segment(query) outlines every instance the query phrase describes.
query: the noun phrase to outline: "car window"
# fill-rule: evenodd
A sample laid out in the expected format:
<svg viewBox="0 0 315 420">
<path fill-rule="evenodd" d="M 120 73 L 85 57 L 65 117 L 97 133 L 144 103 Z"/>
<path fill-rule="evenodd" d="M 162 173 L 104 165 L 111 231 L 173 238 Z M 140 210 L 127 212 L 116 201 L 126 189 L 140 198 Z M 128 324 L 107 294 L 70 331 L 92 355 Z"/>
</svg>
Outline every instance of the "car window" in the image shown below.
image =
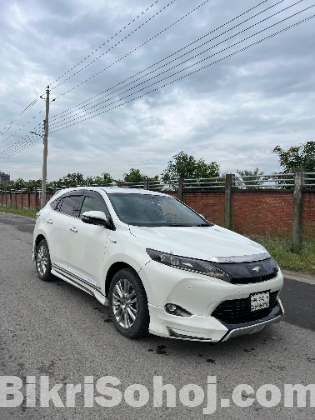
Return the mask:
<svg viewBox="0 0 315 420">
<path fill-rule="evenodd" d="M 77 196 L 66 196 L 62 201 L 60 208 L 60 212 L 74 217 L 79 217 L 82 200 L 82 196 L 81 196 L 75 195 Z"/>
<path fill-rule="evenodd" d="M 60 201 L 60 197 L 56 199 L 50 203 L 50 205 L 53 209 L 58 211 L 59 209 L 58 203 L 59 204 L 61 200 Z"/>
<path fill-rule="evenodd" d="M 203 219 L 191 209 L 172 197 L 144 194 L 130 193 L 132 194 L 120 193 L 110 193 L 108 195 L 119 218 L 124 222 L 128 224 L 140 226 L 210 226 L 211 224 Z"/>
<path fill-rule="evenodd" d="M 80 214 L 80 218 L 84 212 L 93 211 L 100 211 L 104 213 L 104 208 L 99 201 L 91 197 L 85 197 Z"/>
</svg>

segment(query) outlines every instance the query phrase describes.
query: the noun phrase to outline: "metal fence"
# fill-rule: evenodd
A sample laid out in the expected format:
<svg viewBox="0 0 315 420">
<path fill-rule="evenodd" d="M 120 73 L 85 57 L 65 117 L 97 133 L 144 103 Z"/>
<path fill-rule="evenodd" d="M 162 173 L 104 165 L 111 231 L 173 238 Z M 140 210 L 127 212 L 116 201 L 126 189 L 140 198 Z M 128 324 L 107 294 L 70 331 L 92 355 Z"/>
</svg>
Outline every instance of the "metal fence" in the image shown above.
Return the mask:
<svg viewBox="0 0 315 420">
<path fill-rule="evenodd" d="M 293 190 L 294 184 L 294 173 L 274 173 L 252 176 L 253 175 L 242 176 L 233 173 L 233 181 L 232 185 L 235 190 L 262 189 L 275 189 L 273 190 L 289 189 Z M 155 191 L 177 191 L 179 186 L 179 179 L 172 179 L 165 182 L 161 180 L 151 180 L 145 179 L 141 181 L 133 182 L 115 181 L 111 183 L 103 183 L 84 185 L 65 185 L 49 184 L 47 187 L 47 193 L 54 193 L 62 189 L 70 187 L 95 187 L 99 186 L 106 187 L 123 187 L 135 189 L 145 189 Z M 182 187 L 185 192 L 192 191 L 205 191 L 214 190 L 216 191 L 225 190 L 226 180 L 226 176 L 222 175 L 221 177 L 190 179 L 182 179 Z M 10 189 L 8 185 L 5 189 L 0 190 L 0 194 L 21 195 L 37 192 L 41 196 L 41 187 L 32 187 L 16 189 Z M 303 183 L 303 188 L 315 188 L 315 172 L 304 172 Z"/>
</svg>

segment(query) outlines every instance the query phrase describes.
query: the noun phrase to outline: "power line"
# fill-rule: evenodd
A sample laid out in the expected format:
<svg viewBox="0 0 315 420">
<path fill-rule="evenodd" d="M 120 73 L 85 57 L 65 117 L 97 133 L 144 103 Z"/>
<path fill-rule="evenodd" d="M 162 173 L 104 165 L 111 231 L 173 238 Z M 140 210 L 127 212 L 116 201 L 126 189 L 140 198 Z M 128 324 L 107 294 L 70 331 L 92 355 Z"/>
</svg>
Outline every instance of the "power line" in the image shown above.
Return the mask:
<svg viewBox="0 0 315 420">
<path fill-rule="evenodd" d="M 27 122 L 21 127 L 13 133 L 8 137 L 2 140 L 0 143 L 1 144 L 8 140 L 15 135 L 22 129 L 27 125 L 40 114 L 44 111 L 42 110 L 37 113 L 39 114 L 36 114 Z"/>
<path fill-rule="evenodd" d="M 37 140 L 36 136 L 33 134 L 28 134 L 14 144 L 6 149 L 2 152 L 0 154 L 0 160 L 4 160 L 19 152 L 20 151 L 29 146 Z M 41 123 L 39 124 L 32 129 L 34 130 L 39 130 L 42 125 Z"/>
<path fill-rule="evenodd" d="M 118 45 L 124 41 L 131 35 L 137 31 L 148 23 L 154 18 L 161 13 L 173 3 L 177 0 L 173 0 L 170 2 L 159 11 L 152 16 L 134 30 L 132 31 L 113 46 L 111 47 L 96 58 L 91 62 L 86 65 L 63 81 L 61 82 L 56 86 L 51 89 L 55 89 L 59 86 L 63 84 L 70 79 L 78 74 L 83 70 L 84 70 L 104 55 L 113 49 Z"/>
<path fill-rule="evenodd" d="M 25 112 L 33 106 L 35 105 L 35 104 L 38 100 L 38 98 L 36 98 L 14 119 L 5 127 L 3 129 L 1 133 L 0 131 L 0 136 L 2 136 L 5 132 L 6 131 L 10 130 L 11 126 L 18 121 Z"/>
<path fill-rule="evenodd" d="M 279 34 L 299 25 L 315 17 L 315 15 L 313 15 L 307 18 L 306 18 L 299 22 L 293 24 L 277 32 L 251 44 L 239 50 L 217 60 L 200 68 L 189 73 L 174 80 L 145 93 L 122 103 L 116 106 L 86 118 L 80 122 L 88 120 L 106 112 L 108 112 L 121 106 L 147 95 L 174 83 L 213 65 L 219 63 L 224 60 L 250 48 L 255 45 L 257 45 L 268 39 L 272 38 Z M 79 123 L 73 123 L 65 127 L 52 131 L 52 133 L 59 131 L 77 124 Z M 225 49 L 221 51 L 221 52 L 230 48 L 241 42 L 240 41 Z M 173 76 L 174 74 L 159 81 L 161 81 Z M 198 64 L 202 61 L 204 61 L 208 58 L 205 58 L 196 64 Z M 177 74 L 187 69 L 185 69 L 175 73 Z M 194 64 L 189 67 L 193 67 L 195 64 Z M 119 103 L 120 101 L 114 101 Z M 218 54 L 216 53 L 211 56 Z M 120 100 L 125 99 L 124 97 Z M 247 39 L 253 36 L 246 38 Z M 160 82 L 156 82 L 155 84 Z M 102 107 L 101 109 L 106 107 Z M 150 86 L 146 87 L 149 88 Z"/>
<path fill-rule="evenodd" d="M 204 58 L 189 66 L 157 81 L 148 86 L 146 86 L 139 90 L 117 100 L 101 107 L 82 116 L 77 118 L 73 118 L 69 117 L 63 120 L 69 120 L 76 121 L 81 119 L 86 120 L 86 115 L 95 113 L 99 110 L 107 107 L 115 103 L 119 102 L 123 100 L 155 85 L 182 72 L 199 64 L 206 60 L 210 59 L 214 56 L 219 54 L 255 36 L 281 23 L 309 9 L 315 6 L 314 4 L 290 16 L 285 18 L 280 21 L 273 24 L 245 38 L 205 58 Z M 69 123 L 69 121 L 56 126 L 53 132 L 59 131 L 62 128 L 59 128 Z M 146 81 L 147 82 L 165 73 L 171 69 L 169 69 L 151 78 Z M 183 63 L 181 63 L 173 67 L 173 68 L 177 67 Z M 113 98 L 109 98 L 106 102 L 107 102 Z M 196 58 L 192 57 L 191 59 Z M 88 118 L 92 118 L 93 116 Z M 98 105 L 91 108 L 98 106 Z"/>
<path fill-rule="evenodd" d="M 200 45 L 194 48 L 172 60 L 150 72 L 133 81 L 122 87 L 102 97 L 83 106 L 78 112 L 79 114 L 83 108 L 85 108 L 93 103 L 105 98 L 122 89 L 123 89 L 131 84 L 136 82 L 166 66 L 188 54 L 198 49 L 216 39 L 246 22 L 254 18 L 260 14 L 265 12 L 266 10 L 270 9 L 283 2 L 285 0 L 280 0 L 280 1 L 264 10 L 245 20 L 214 37 Z M 246 31 L 263 22 L 286 10 L 305 0 L 300 0 L 295 3 L 283 9 L 245 29 L 224 40 L 219 43 L 188 59 L 182 62 L 176 66 L 174 66 L 162 73 L 167 72 L 180 65 L 184 64 L 188 61 L 208 51 Z M 57 118 L 53 117 L 51 121 L 60 120 L 59 122 L 64 121 L 67 118 L 62 118 L 72 113 L 71 112 L 67 112 L 61 117 Z M 121 93 L 122 94 L 143 84 L 157 76 L 155 76 Z M 119 83 L 103 92 L 102 93 L 106 92 L 136 76 L 132 76 L 124 81 Z M 137 73 L 138 74 L 143 73 L 146 69 Z M 198 39 L 199 40 L 203 38 L 208 35 L 206 35 Z M 152 65 L 147 68 L 148 69 L 156 65 Z M 72 114 L 72 119 L 76 114 Z M 58 123 L 56 122 L 50 126 L 52 126 Z M 175 54 L 174 53 L 167 57 L 169 57 Z M 191 45 L 198 41 L 194 41 Z M 159 61 L 161 62 L 165 60 L 165 59 Z M 98 106 L 100 103 L 95 105 Z M 182 51 L 185 47 L 181 49 Z M 215 30 L 210 32 L 217 31 Z"/>
<path fill-rule="evenodd" d="M 101 70 L 97 73 L 93 75 L 89 78 L 83 81 L 57 97 L 55 98 L 57 99 L 63 96 L 77 88 L 95 77 L 99 75 L 106 70 L 119 62 L 136 51 L 141 48 L 166 31 L 184 19 L 198 9 L 204 5 L 209 2 L 209 0 L 205 0 L 204 2 L 173 23 L 162 30 L 148 40 L 143 43 L 110 65 Z"/>
<path fill-rule="evenodd" d="M 154 92 L 165 87 L 185 78 L 190 76 L 204 69 L 212 66 L 227 59 L 254 46 L 259 44 L 280 34 L 285 32 L 294 27 L 296 27 L 303 23 L 307 22 L 315 17 L 315 15 L 312 15 L 283 29 L 276 32 L 253 43 L 229 54 L 217 60 L 178 78 L 152 90 L 122 103 L 104 111 L 100 112 L 98 115 L 108 112 L 111 110 L 118 108 L 126 104 L 141 98 L 146 95 Z M 18 153 L 26 148 L 32 144 L 35 140 L 18 145 L 14 148 L 15 144 L 0 154 L 0 160 L 3 159 L 8 158 Z M 72 124 L 66 127 L 62 128 L 61 127 L 58 131 L 76 124 Z M 84 119 L 86 120 L 90 119 L 96 116 L 96 115 Z M 22 142 L 20 140 L 18 143 Z"/>
<path fill-rule="evenodd" d="M 160 1 L 156 0 L 156 1 L 143 11 L 135 18 L 126 25 L 119 31 L 100 46 L 86 57 L 62 75 L 49 84 L 50 87 L 60 79 L 64 77 L 66 75 L 71 71 L 73 70 L 91 56 L 99 50 L 106 44 L 112 40 L 122 32 L 129 26 L 138 19 L 150 9 L 154 6 Z"/>
<path fill-rule="evenodd" d="M 78 104 L 77 106 L 69 108 L 66 110 L 59 113 L 52 117 L 51 121 L 55 120 L 57 116 L 65 113 L 71 110 L 79 107 L 83 104 L 91 101 L 95 98 L 120 85 L 142 73 L 157 65 L 180 52 L 204 38 L 210 35 L 225 26 L 244 15 L 248 13 L 262 4 L 269 0 L 265 0 L 254 6 L 237 16 L 213 30 L 187 45 L 155 63 L 143 70 L 138 72 L 134 75 L 115 85 L 96 95 L 89 99 Z M 280 1 L 258 13 L 247 19 L 241 22 L 237 25 L 233 27 L 222 33 L 216 37 L 212 38 L 209 42 L 221 35 L 228 32 L 233 29 L 250 20 L 269 9 L 274 7 L 280 3 L 281 3 L 285 0 L 280 0 Z M 91 103 L 95 102 L 100 99 L 95 100 Z"/>
<path fill-rule="evenodd" d="M 118 108 L 126 104 L 141 98 L 146 95 L 147 95 L 192 75 L 202 70 L 220 62 L 250 48 L 276 36 L 281 33 L 285 32 L 290 29 L 308 21 L 314 18 L 315 15 L 312 15 L 283 29 L 272 34 L 238 50 L 215 61 L 199 68 L 191 72 L 152 90 L 144 93 L 138 96 L 99 113 L 86 118 L 84 121 L 92 118 L 96 116 L 110 111 L 111 110 Z M 10 157 L 34 143 L 34 138 L 31 140 L 30 136 L 26 136 L 20 140 L 14 145 L 4 151 L 0 155 L 0 159 L 6 158 Z M 54 132 L 59 131 L 63 129 L 78 124 L 74 123 L 66 127 L 54 131 Z M 243 41 L 240 41 L 230 46 L 234 46 Z M 274 24 L 264 30 L 268 29 L 276 24 Z M 26 142 L 22 141 L 26 138 L 28 138 Z M 256 35 L 261 32 L 260 30 Z M 313 5 L 308 8 L 315 6 Z M 231 47 L 228 47 L 225 50 Z M 207 58 L 203 60 L 202 61 L 206 60 Z M 245 38 L 247 39 L 251 37 Z"/>
</svg>

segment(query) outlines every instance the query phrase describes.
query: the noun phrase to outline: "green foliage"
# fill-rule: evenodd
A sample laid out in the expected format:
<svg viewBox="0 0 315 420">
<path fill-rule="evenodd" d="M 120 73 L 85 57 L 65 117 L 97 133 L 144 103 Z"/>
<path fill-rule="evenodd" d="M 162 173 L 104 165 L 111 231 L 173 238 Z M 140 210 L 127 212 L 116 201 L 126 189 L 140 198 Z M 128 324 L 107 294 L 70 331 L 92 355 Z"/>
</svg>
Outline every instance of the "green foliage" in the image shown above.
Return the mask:
<svg viewBox="0 0 315 420">
<path fill-rule="evenodd" d="M 60 188 L 65 186 L 74 187 L 80 185 L 84 185 L 84 179 L 83 174 L 79 173 L 74 173 L 70 174 L 71 173 L 68 174 L 62 178 L 61 178 L 56 182 L 54 182 L 55 185 Z"/>
<path fill-rule="evenodd" d="M 284 169 L 284 173 L 290 173 L 297 169 L 301 169 L 307 172 L 315 172 L 315 141 L 309 141 L 299 146 L 294 146 L 288 149 L 287 151 L 282 149 L 279 145 L 274 148 L 273 153 L 276 153 L 278 155 L 280 164 Z"/>
<path fill-rule="evenodd" d="M 252 186 L 254 187 L 248 187 L 251 189 L 255 189 L 255 187 L 263 186 L 265 182 L 261 182 L 270 178 L 267 176 L 263 176 L 265 172 L 259 171 L 259 168 L 257 168 L 253 171 L 247 170 L 236 170 L 237 174 L 235 181 L 235 186 L 239 188 L 247 188 L 245 182 L 246 180 L 247 184 Z"/>
<path fill-rule="evenodd" d="M 3 207 L 5 206 L 0 206 L 0 212 L 14 214 L 27 217 L 34 219 L 36 219 L 36 213 L 38 212 L 39 208 L 35 209 L 30 209 L 24 208 L 22 209 L 15 206 L 11 206 Z"/>
<path fill-rule="evenodd" d="M 139 169 L 131 168 L 129 172 L 130 173 L 124 173 L 123 175 L 124 179 L 123 177 L 124 182 L 141 182 L 145 177 L 145 176 L 141 174 Z"/>
<path fill-rule="evenodd" d="M 292 243 L 290 240 L 282 238 L 272 238 L 267 235 L 264 237 L 258 237 L 252 236 L 251 239 L 255 240 L 264 246 L 270 254 L 277 262 L 281 268 L 290 270 L 306 272 L 310 273 L 315 274 L 315 239 L 311 238 L 303 244 L 303 248 L 301 253 L 297 254 L 292 251 Z"/>
<path fill-rule="evenodd" d="M 208 164 L 202 159 L 197 161 L 194 157 L 189 155 L 183 151 L 173 156 L 174 161 L 169 161 L 168 165 L 161 175 L 161 179 L 165 182 L 167 182 L 170 180 L 177 180 L 181 177 L 188 179 L 208 178 L 219 177 L 220 166 L 216 162 L 212 162 Z"/>
<path fill-rule="evenodd" d="M 153 181 L 158 181 L 159 179 L 158 175 L 154 176 L 156 177 L 151 177 L 151 178 L 145 175 L 141 174 L 139 169 L 131 168 L 129 172 L 130 173 L 125 173 L 123 174 L 124 178 L 123 181 L 126 182 L 140 182 L 146 179 Z"/>
<path fill-rule="evenodd" d="M 88 177 L 84 180 L 84 184 L 87 185 L 102 184 L 100 185 L 109 184 L 113 182 L 114 182 L 114 180 L 109 173 L 105 173 L 105 172 L 100 175 L 102 176 L 98 176 L 92 177 L 94 176 Z"/>
</svg>

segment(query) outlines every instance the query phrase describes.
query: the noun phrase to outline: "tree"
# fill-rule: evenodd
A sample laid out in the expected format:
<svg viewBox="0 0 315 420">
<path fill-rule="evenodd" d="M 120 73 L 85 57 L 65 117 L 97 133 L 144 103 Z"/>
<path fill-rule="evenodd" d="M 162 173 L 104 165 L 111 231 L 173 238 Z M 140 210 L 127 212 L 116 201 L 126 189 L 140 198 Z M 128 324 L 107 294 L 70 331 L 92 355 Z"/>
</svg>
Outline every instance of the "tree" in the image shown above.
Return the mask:
<svg viewBox="0 0 315 420">
<path fill-rule="evenodd" d="M 140 169 L 131 168 L 129 172 L 130 173 L 124 173 L 124 182 L 140 182 L 146 179 L 150 181 L 158 181 L 159 178 L 157 174 L 155 177 L 151 177 L 151 178 L 145 175 L 141 174 Z"/>
<path fill-rule="evenodd" d="M 84 179 L 84 185 L 89 185 L 102 184 L 100 185 L 109 184 L 115 181 L 114 180 L 109 173 L 105 173 L 105 172 L 100 175 L 102 176 L 90 176 Z"/>
<path fill-rule="evenodd" d="M 279 158 L 280 164 L 284 169 L 284 173 L 290 173 L 297 169 L 301 169 L 307 172 L 315 172 L 315 141 L 309 141 L 299 146 L 294 146 L 290 148 L 286 151 L 282 149 L 279 145 L 274 148 L 273 153 L 277 154 Z"/>
<path fill-rule="evenodd" d="M 124 182 L 141 182 L 146 177 L 140 173 L 140 169 L 131 168 L 129 172 L 130 173 L 124 173 L 123 175 L 124 179 L 123 177 Z"/>
<path fill-rule="evenodd" d="M 70 173 L 68 174 L 54 183 L 56 186 L 61 187 L 67 186 L 72 187 L 74 187 L 78 185 L 84 185 L 84 179 L 83 174 L 79 173 Z"/>
<path fill-rule="evenodd" d="M 269 179 L 271 177 L 267 176 L 263 176 L 265 172 L 259 171 L 259 168 L 257 168 L 253 171 L 247 170 L 236 170 L 237 174 L 235 182 L 236 186 L 237 187 L 242 188 L 246 188 L 246 182 L 248 183 L 247 184 L 253 186 L 248 188 L 253 188 L 261 186 L 265 185 L 264 184 L 263 180 L 264 181 Z"/>
<path fill-rule="evenodd" d="M 182 151 L 177 154 L 173 156 L 174 161 L 169 161 L 168 165 L 161 175 L 161 177 L 164 182 L 168 182 L 171 180 L 177 180 L 181 177 L 188 179 L 208 178 L 219 177 L 219 173 L 220 167 L 216 162 L 212 162 L 208 164 L 202 159 L 197 160 L 183 151 Z"/>
</svg>

